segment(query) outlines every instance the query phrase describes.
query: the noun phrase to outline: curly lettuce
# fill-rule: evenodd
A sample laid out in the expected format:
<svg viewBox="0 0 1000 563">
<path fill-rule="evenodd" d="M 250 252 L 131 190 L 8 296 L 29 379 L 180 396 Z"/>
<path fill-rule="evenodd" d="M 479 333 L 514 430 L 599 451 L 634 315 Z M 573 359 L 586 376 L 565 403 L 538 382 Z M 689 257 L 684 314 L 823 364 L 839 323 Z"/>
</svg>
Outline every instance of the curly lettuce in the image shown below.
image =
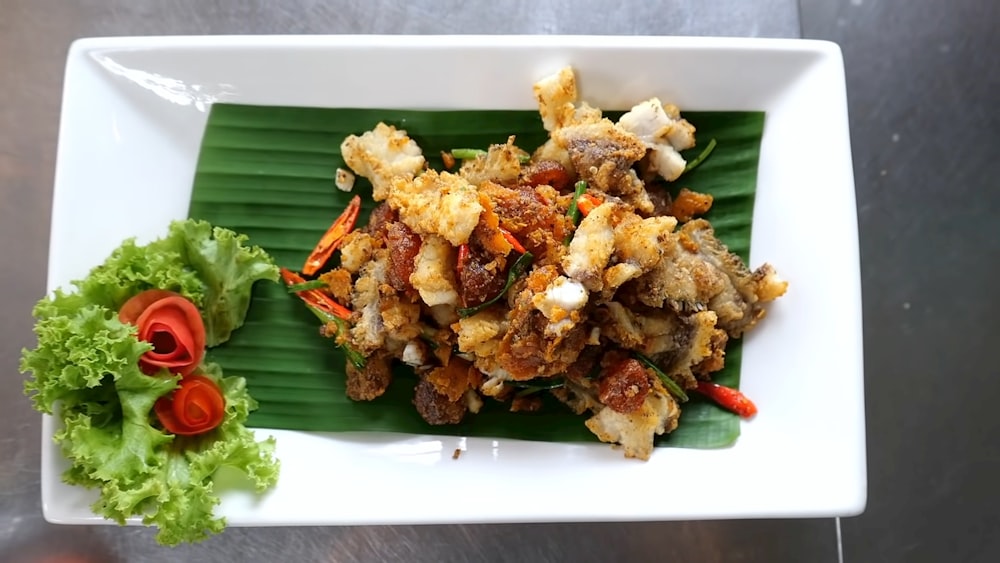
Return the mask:
<svg viewBox="0 0 1000 563">
<path fill-rule="evenodd" d="M 198 304 L 213 344 L 224 342 L 243 322 L 250 304 L 252 285 L 259 280 L 277 281 L 278 270 L 265 251 L 248 245 L 246 237 L 201 221 L 174 221 L 167 236 L 142 247 L 128 239 L 84 279 L 73 282 L 76 292 L 56 291 L 35 305 L 37 347 L 22 351 L 21 370 L 32 374 L 23 387 L 38 411 L 55 415 L 61 424 L 53 439 L 72 465 L 62 477 L 67 483 L 99 489 L 100 497 L 93 507 L 95 513 L 124 525 L 126 518 L 140 516 L 145 524 L 158 526 L 158 542 L 167 545 L 199 541 L 225 528 L 225 518 L 214 517 L 213 510 L 220 500 L 213 490 L 215 474 L 225 465 L 240 470 L 259 493 L 276 484 L 280 464 L 273 456 L 274 438 L 258 442 L 244 423 L 256 406 L 242 377 L 225 376 L 217 364 L 203 364 L 199 371 L 217 383 L 225 396 L 226 412 L 222 423 L 210 432 L 196 436 L 176 436 L 161 430 L 152 409 L 155 402 L 176 387 L 179 378 L 168 374 L 149 376 L 140 371 L 137 360 L 153 346 L 137 339 L 136 327 L 119 321 L 116 310 L 133 295 L 150 288 L 172 289 Z"/>
<path fill-rule="evenodd" d="M 278 281 L 279 270 L 268 255 L 261 248 L 248 246 L 248 237 L 230 230 L 211 226 L 208 222 L 189 220 L 172 225 L 170 238 L 177 241 L 178 246 L 182 246 L 184 263 L 194 270 L 203 284 L 203 299 L 200 305 L 206 328 L 206 341 L 208 346 L 215 346 L 229 339 L 232 331 L 242 326 L 246 312 L 250 304 L 253 284 L 259 280 Z"/>
<path fill-rule="evenodd" d="M 206 328 L 207 346 L 215 346 L 227 341 L 233 331 L 241 326 L 250 303 L 253 284 L 260 280 L 278 281 L 279 269 L 263 249 L 248 244 L 248 238 L 231 230 L 213 226 L 207 222 L 189 219 L 171 222 L 167 236 L 143 246 L 136 245 L 134 238 L 125 240 L 104 263 L 94 268 L 84 280 L 74 281 L 79 299 L 117 311 L 130 297 L 145 290 L 154 288 L 174 291 L 193 301 L 202 313 Z"/>
</svg>

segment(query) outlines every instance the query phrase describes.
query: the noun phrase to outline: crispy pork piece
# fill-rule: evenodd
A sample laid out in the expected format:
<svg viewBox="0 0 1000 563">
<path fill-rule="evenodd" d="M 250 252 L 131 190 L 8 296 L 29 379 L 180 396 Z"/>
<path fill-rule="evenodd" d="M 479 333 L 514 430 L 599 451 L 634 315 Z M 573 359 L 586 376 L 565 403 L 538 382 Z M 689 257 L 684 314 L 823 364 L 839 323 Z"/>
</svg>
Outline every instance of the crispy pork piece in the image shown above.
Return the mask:
<svg viewBox="0 0 1000 563">
<path fill-rule="evenodd" d="M 502 339 L 497 352 L 497 363 L 515 380 L 526 380 L 538 377 L 554 376 L 563 373 L 568 366 L 573 363 L 586 344 L 589 330 L 582 325 L 583 317 L 565 331 L 549 329 L 550 321 L 535 305 L 536 296 L 545 292 L 560 276 L 555 266 L 545 266 L 533 271 L 528 277 L 521 290 L 516 293 L 508 320 L 508 329 Z"/>
<path fill-rule="evenodd" d="M 738 256 L 729 252 L 725 245 L 715 238 L 713 229 L 707 221 L 697 219 L 687 223 L 678 231 L 675 244 L 666 246 L 664 259 L 651 271 L 636 280 L 634 294 L 637 300 L 651 307 L 662 307 L 665 303 L 680 311 L 698 311 L 709 309 L 717 314 L 719 327 L 723 329 L 733 338 L 738 338 L 765 315 L 764 304 L 782 296 L 788 283 L 781 279 L 770 265 L 765 264 L 752 273 Z"/>
<path fill-rule="evenodd" d="M 696 375 L 703 375 L 723 368 L 725 348 L 728 338 L 725 331 L 716 327 L 717 315 L 710 310 L 682 316 L 669 309 L 648 309 L 640 306 L 633 311 L 615 300 L 597 308 L 592 316 L 604 337 L 625 349 L 636 350 L 651 358 L 658 358 L 663 371 L 676 380 L 685 388 L 693 388 L 696 383 Z"/>
<path fill-rule="evenodd" d="M 489 181 L 504 185 L 511 185 L 516 184 L 521 173 L 520 156 L 527 156 L 526 152 L 518 148 L 514 143 L 515 137 L 510 135 L 506 144 L 495 144 L 490 146 L 486 154 L 464 162 L 459 171 L 459 175 L 472 185 L 477 186 L 485 181 Z"/>
<path fill-rule="evenodd" d="M 616 126 L 609 119 L 603 119 L 597 122 L 566 126 L 552 132 L 552 138 L 561 146 L 567 149 L 573 166 L 580 178 L 586 181 L 594 188 L 615 195 L 627 196 L 644 190 L 644 185 L 631 167 L 646 154 L 646 147 L 636 136 Z"/>
<path fill-rule="evenodd" d="M 654 268 L 662 260 L 665 245 L 669 243 L 677 221 L 670 217 L 651 217 L 643 219 L 633 213 L 623 214 L 622 218 L 614 228 L 614 252 L 612 256 L 613 265 L 602 273 L 603 282 L 602 295 L 605 299 L 610 298 L 618 288 L 628 281 L 638 277 Z"/>
<path fill-rule="evenodd" d="M 670 205 L 667 213 L 682 222 L 686 222 L 709 211 L 714 200 L 712 194 L 704 194 L 692 191 L 686 188 L 682 188 L 677 196 Z"/>
<path fill-rule="evenodd" d="M 417 257 L 422 243 L 421 237 L 402 222 L 391 222 L 386 225 L 385 245 L 389 251 L 389 268 L 387 274 L 388 282 L 395 290 L 406 293 L 414 289 L 409 280 L 415 270 Z"/>
<path fill-rule="evenodd" d="M 353 274 L 357 274 L 365 264 L 370 261 L 375 249 L 375 240 L 367 233 L 360 230 L 355 230 L 345 236 L 340 248 L 341 262 L 341 267 Z"/>
<path fill-rule="evenodd" d="M 651 379 L 645 367 L 637 360 L 629 357 L 624 352 L 606 354 L 602 363 L 603 368 L 598 383 L 598 400 L 619 413 L 626 414 L 633 413 L 642 407 L 651 389 Z"/>
<path fill-rule="evenodd" d="M 422 378 L 416 386 L 413 402 L 418 412 L 425 421 L 432 425 L 440 425 L 455 424 L 460 423 L 467 411 L 467 401 L 463 398 L 453 402 L 448 396 L 439 392 L 434 384 L 426 378 Z"/>
<path fill-rule="evenodd" d="M 492 203 L 493 210 L 499 218 L 499 226 L 507 230 L 529 251 L 535 256 L 535 266 L 558 262 L 565 250 L 563 242 L 570 229 L 570 222 L 565 214 L 565 210 L 554 205 L 557 196 L 552 188 L 544 185 L 534 186 L 520 186 L 513 188 L 487 182 L 479 186 L 480 193 L 486 195 Z"/>
<path fill-rule="evenodd" d="M 439 235 L 455 246 L 466 243 L 477 223 L 482 210 L 477 189 L 460 176 L 446 172 L 439 173 L 430 170 L 411 180 L 399 177 L 393 179 L 387 200 L 392 208 L 398 211 L 400 220 L 417 233 L 421 235 Z"/>
<path fill-rule="evenodd" d="M 675 430 L 680 414 L 680 409 L 675 400 L 662 388 L 657 380 L 654 384 L 653 392 L 648 393 L 639 409 L 626 413 L 619 412 L 609 407 L 602 408 L 586 421 L 585 425 L 603 442 L 616 443 L 622 445 L 625 457 L 648 460 L 654 448 L 654 437 Z"/>
<path fill-rule="evenodd" d="M 502 337 L 506 330 L 506 322 L 502 312 L 494 308 L 488 308 L 472 316 L 460 319 L 457 323 L 453 324 L 452 328 L 457 335 L 459 351 L 464 353 L 471 354 L 481 358 L 490 358 L 495 356 Z"/>
<path fill-rule="evenodd" d="M 342 155 L 347 165 L 357 174 L 370 180 L 373 187 L 373 198 L 377 201 L 382 201 L 388 196 L 390 183 L 393 178 L 412 179 L 416 173 L 424 167 L 425 161 L 420 148 L 413 140 L 408 137 L 405 130 L 398 130 L 394 127 L 380 122 L 374 129 L 359 136 L 353 135 L 347 137 L 341 145 Z"/>
<path fill-rule="evenodd" d="M 599 397 L 601 383 L 584 379 L 570 378 L 564 387 L 552 390 L 552 394 L 579 415 L 590 411 L 592 415 L 584 424 L 603 442 L 621 444 L 626 457 L 648 460 L 653 450 L 655 436 L 674 431 L 682 410 L 658 380 L 647 376 L 650 387 L 641 404 L 629 412 L 619 412 L 603 403 Z"/>
<path fill-rule="evenodd" d="M 544 128 L 548 131 L 552 131 L 561 127 L 572 119 L 575 109 L 574 104 L 577 98 L 577 91 L 575 75 L 572 67 L 567 66 L 561 69 L 556 73 L 540 80 L 532 87 L 538 104 Z"/>
<path fill-rule="evenodd" d="M 652 342 L 652 335 L 646 333 L 640 323 L 637 315 L 618 301 L 610 301 L 596 308 L 592 317 L 599 328 L 602 336 L 624 348 L 639 350 L 648 355 L 650 348 L 654 348 L 658 352 L 665 352 L 674 348 L 672 337 L 665 342 Z M 670 325 L 667 334 L 672 336 L 670 330 L 674 327 Z"/>
<path fill-rule="evenodd" d="M 654 97 L 635 106 L 618 120 L 618 126 L 636 135 L 650 151 L 648 162 L 650 168 L 668 181 L 676 180 L 683 172 L 687 163 L 678 151 L 692 148 L 695 144 L 695 127 L 681 117 L 678 108 L 672 105 L 663 106 L 659 99 Z"/>
<path fill-rule="evenodd" d="M 391 383 L 392 377 L 388 355 L 381 353 L 377 353 L 368 357 L 363 368 L 359 370 L 350 362 L 346 362 L 346 393 L 353 401 L 370 401 L 382 395 Z"/>
<path fill-rule="evenodd" d="M 459 297 L 456 287 L 455 273 L 455 251 L 448 241 L 439 236 L 433 235 L 423 236 L 423 242 L 416 257 L 414 271 L 408 280 L 418 292 L 424 303 L 429 306 L 446 305 L 458 305 Z"/>
<path fill-rule="evenodd" d="M 386 274 L 389 262 L 387 249 L 379 249 L 372 255 L 372 259 L 366 263 L 360 270 L 351 295 L 351 305 L 354 311 L 355 319 L 354 325 L 350 331 L 350 340 L 361 353 L 367 356 L 381 347 L 385 344 L 385 327 L 382 319 L 380 286 L 386 283 Z"/>
<path fill-rule="evenodd" d="M 716 361 L 720 370 L 724 360 L 725 346 L 728 339 L 726 332 L 717 327 L 717 315 L 711 311 L 704 311 L 680 318 L 682 327 L 673 334 L 675 346 L 670 352 L 657 357 L 662 358 L 660 365 L 665 365 L 664 371 L 686 389 L 693 389 L 696 385 L 696 370 L 703 373 L 708 364 L 701 365 L 705 362 Z M 644 329 L 651 328 L 648 324 L 644 324 Z"/>
<path fill-rule="evenodd" d="M 681 236 L 686 237 L 697 245 L 699 255 L 726 275 L 731 287 L 713 297 L 707 305 L 719 315 L 719 326 L 723 328 L 733 337 L 737 337 L 757 323 L 767 313 L 763 305 L 785 294 L 788 283 L 780 278 L 771 265 L 765 263 L 752 273 L 738 256 L 728 251 L 727 247 L 714 236 L 714 230 L 707 221 L 699 219 L 688 223 L 681 230 Z"/>
<path fill-rule="evenodd" d="M 563 269 L 569 277 L 580 282 L 590 291 L 600 291 L 603 286 L 603 273 L 614 250 L 614 225 L 618 210 L 616 203 L 606 202 L 593 209 L 580 223 L 569 246 L 569 250 L 562 260 Z"/>
<path fill-rule="evenodd" d="M 669 217 L 657 217 L 643 218 L 631 213 L 625 215 L 619 223 L 614 227 L 614 256 L 617 262 L 625 262 L 636 265 L 643 271 L 647 271 L 659 262 L 663 254 L 662 246 L 668 241 L 677 223 L 676 219 Z"/>
</svg>

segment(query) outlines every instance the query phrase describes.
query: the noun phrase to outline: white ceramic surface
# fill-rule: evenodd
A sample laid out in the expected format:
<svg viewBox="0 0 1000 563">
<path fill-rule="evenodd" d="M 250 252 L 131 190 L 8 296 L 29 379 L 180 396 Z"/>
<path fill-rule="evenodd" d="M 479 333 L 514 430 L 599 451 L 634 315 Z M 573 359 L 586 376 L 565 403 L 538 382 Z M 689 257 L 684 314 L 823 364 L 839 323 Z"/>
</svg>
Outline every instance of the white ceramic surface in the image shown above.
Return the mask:
<svg viewBox="0 0 1000 563">
<path fill-rule="evenodd" d="M 87 39 L 72 44 L 67 60 L 54 198 L 48 289 L 83 276 L 127 236 L 147 241 L 164 233 L 169 220 L 186 216 L 196 158 L 208 108 L 215 101 L 281 105 L 436 108 L 535 108 L 530 85 L 567 63 L 576 67 L 582 98 L 599 107 L 624 107 L 653 95 L 687 110 L 766 110 L 752 242 L 751 267 L 769 260 L 792 285 L 745 343 L 742 386 L 760 408 L 733 448 L 707 451 L 659 448 L 647 463 L 627 459 L 609 445 L 569 445 L 454 437 L 355 433 L 347 435 L 258 430 L 258 436 L 276 435 L 283 472 L 277 488 L 262 497 L 229 489 L 217 510 L 233 525 L 656 520 L 683 519 L 845 516 L 862 512 L 866 499 L 861 303 L 856 216 L 843 64 L 839 47 L 828 42 L 748 39 L 519 36 L 273 36 L 265 37 L 166 37 Z M 51 441 L 54 420 L 46 416 L 43 425 L 42 490 L 44 514 L 51 523 L 101 523 L 88 509 L 96 494 L 60 482 L 66 463 Z M 526 489 L 533 494 L 528 503 L 517 495 Z M 458 446 L 466 450 L 457 461 L 451 455 Z"/>
</svg>

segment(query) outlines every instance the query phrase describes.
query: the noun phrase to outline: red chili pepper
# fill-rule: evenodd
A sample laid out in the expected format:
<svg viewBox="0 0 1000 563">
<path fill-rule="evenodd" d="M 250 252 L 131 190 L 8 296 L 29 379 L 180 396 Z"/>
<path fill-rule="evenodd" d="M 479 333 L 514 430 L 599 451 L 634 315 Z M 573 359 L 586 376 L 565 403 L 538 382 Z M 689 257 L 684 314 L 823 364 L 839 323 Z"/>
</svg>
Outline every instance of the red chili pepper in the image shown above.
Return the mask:
<svg viewBox="0 0 1000 563">
<path fill-rule="evenodd" d="M 344 320 L 349 320 L 352 313 L 349 309 L 340 304 L 323 292 L 315 289 L 297 292 L 297 295 L 307 304 Z M 280 268 L 281 276 L 286 285 L 290 286 L 306 282 L 299 274 L 285 268 Z"/>
<path fill-rule="evenodd" d="M 322 268 L 339 246 L 345 236 L 353 230 L 361 207 L 361 198 L 357 194 L 350 202 L 345 210 L 333 223 L 323 236 L 307 259 L 302 270 L 305 275 L 312 275 Z"/>
<path fill-rule="evenodd" d="M 469 258 L 469 252 L 470 252 L 468 244 L 463 243 L 459 246 L 457 259 L 456 270 L 459 276 L 461 276 L 465 263 L 467 263 Z"/>
<path fill-rule="evenodd" d="M 518 241 L 514 235 L 502 227 L 499 227 L 500 232 L 506 241 L 512 246 L 514 250 L 520 254 L 524 254 L 526 251 L 525 247 Z"/>
<path fill-rule="evenodd" d="M 602 203 L 602 201 L 596 197 L 590 194 L 582 194 L 578 200 L 577 206 L 582 216 L 586 217 L 591 211 Z"/>
<path fill-rule="evenodd" d="M 169 394 L 157 400 L 154 406 L 154 410 L 160 422 L 168 432 L 178 435 L 193 435 L 207 432 L 217 427 L 223 420 L 225 413 L 225 399 L 219 386 L 209 378 L 195 373 L 181 379 L 177 388 Z"/>
<path fill-rule="evenodd" d="M 753 402 L 740 391 L 732 388 L 709 382 L 703 381 L 699 381 L 697 387 L 697 391 L 726 409 L 744 418 L 749 418 L 753 416 L 757 413 L 757 408 Z"/>
</svg>

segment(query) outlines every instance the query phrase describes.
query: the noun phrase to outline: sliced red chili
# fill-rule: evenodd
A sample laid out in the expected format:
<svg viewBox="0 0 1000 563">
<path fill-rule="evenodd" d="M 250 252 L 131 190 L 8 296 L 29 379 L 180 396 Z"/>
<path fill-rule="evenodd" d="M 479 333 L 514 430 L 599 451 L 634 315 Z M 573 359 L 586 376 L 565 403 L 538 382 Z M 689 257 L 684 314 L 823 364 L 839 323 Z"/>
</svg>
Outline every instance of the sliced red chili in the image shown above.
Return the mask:
<svg viewBox="0 0 1000 563">
<path fill-rule="evenodd" d="M 329 260 L 333 253 L 339 246 L 345 236 L 353 230 L 361 207 L 361 196 L 355 195 L 344 211 L 333 223 L 320 240 L 307 259 L 302 269 L 303 273 L 307 275 L 313 275 L 323 267 Z"/>
<path fill-rule="evenodd" d="M 333 315 L 344 320 L 349 320 L 352 314 L 350 310 L 334 300 L 334 299 L 322 291 L 315 289 L 310 289 L 302 291 L 296 293 L 305 303 L 322 311 Z M 286 268 L 280 268 L 281 277 L 288 287 L 306 282 L 300 275 Z"/>
<path fill-rule="evenodd" d="M 525 247 L 522 245 L 512 233 L 502 227 L 499 227 L 500 232 L 506 241 L 512 246 L 514 250 L 520 254 L 524 254 L 526 251 Z"/>
<path fill-rule="evenodd" d="M 748 397 L 738 390 L 711 382 L 698 381 L 697 391 L 722 407 L 744 418 L 749 418 L 753 416 L 757 413 L 757 407 Z"/>
<path fill-rule="evenodd" d="M 459 246 L 458 251 L 456 267 L 456 272 L 460 277 L 462 273 L 465 266 L 468 262 L 470 253 L 469 245 L 466 243 L 464 243 Z"/>
<path fill-rule="evenodd" d="M 590 194 L 582 194 L 578 200 L 577 205 L 581 215 L 585 217 L 595 208 L 602 203 L 600 199 Z"/>
</svg>

